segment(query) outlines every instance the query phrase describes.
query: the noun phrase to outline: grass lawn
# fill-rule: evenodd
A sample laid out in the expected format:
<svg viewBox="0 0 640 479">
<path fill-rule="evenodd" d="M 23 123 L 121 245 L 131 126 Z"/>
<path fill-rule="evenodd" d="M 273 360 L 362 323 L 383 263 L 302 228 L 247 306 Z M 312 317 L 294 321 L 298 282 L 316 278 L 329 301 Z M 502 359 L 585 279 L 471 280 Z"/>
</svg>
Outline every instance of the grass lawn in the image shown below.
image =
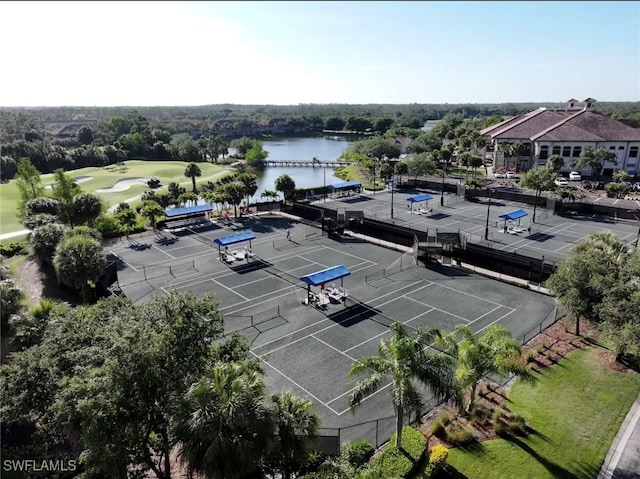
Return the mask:
<svg viewBox="0 0 640 479">
<path fill-rule="evenodd" d="M 74 178 L 83 176 L 94 178 L 78 184 L 84 192 L 93 193 L 98 189 L 111 187 L 119 180 L 157 176 L 165 187 L 169 182 L 176 181 L 190 190 L 191 180 L 184 176 L 184 171 L 188 163 L 177 161 L 152 161 L 130 160 L 121 165 L 112 165 L 100 168 L 96 167 L 91 167 L 74 170 L 66 172 Z M 21 230 L 23 227 L 16 216 L 16 209 L 20 196 L 14 180 L 7 183 L 0 185 L 0 234 Z M 124 191 L 98 194 L 109 207 L 146 191 L 148 187 L 142 184 L 133 186 Z M 221 165 L 216 165 L 209 163 L 198 163 L 203 175 L 196 182 L 205 182 L 221 176 L 226 172 Z M 43 186 L 53 183 L 54 174 L 46 174 L 41 176 Z"/>
<path fill-rule="evenodd" d="M 598 356 L 603 350 L 593 347 L 571 353 L 557 365 L 544 369 L 535 387 L 517 382 L 508 394 L 512 411 L 523 416 L 536 432 L 527 438 L 488 441 L 468 447 L 451 449 L 448 460 L 450 471 L 442 477 L 478 479 L 542 479 L 563 478 L 592 479 L 596 477 L 617 432 L 640 390 L 640 374 L 632 371 L 619 372 L 606 368 L 599 363 Z"/>
</svg>

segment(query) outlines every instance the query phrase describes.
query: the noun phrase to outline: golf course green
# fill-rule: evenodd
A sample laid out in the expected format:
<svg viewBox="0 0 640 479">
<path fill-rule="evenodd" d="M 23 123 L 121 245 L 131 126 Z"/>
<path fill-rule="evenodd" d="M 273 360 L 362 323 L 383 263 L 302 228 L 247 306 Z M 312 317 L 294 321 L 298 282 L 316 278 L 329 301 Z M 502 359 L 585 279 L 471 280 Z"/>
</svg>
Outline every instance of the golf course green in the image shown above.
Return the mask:
<svg viewBox="0 0 640 479">
<path fill-rule="evenodd" d="M 150 188 L 142 181 L 135 181 L 130 185 L 122 180 L 137 179 L 147 179 L 154 176 L 160 180 L 162 187 L 166 187 L 170 182 L 178 182 L 189 191 L 192 181 L 183 175 L 188 162 L 174 161 L 152 161 L 130 160 L 123 163 L 104 167 L 89 167 L 66 172 L 70 176 L 78 179 L 78 184 L 85 193 L 94 193 L 102 199 L 107 207 L 115 205 L 128 199 L 133 198 Z M 6 183 L 0 185 L 0 235 L 24 229 L 16 215 L 20 195 L 14 179 Z M 229 170 L 225 170 L 223 166 L 209 163 L 198 163 L 202 175 L 196 179 L 198 183 L 213 180 L 225 175 Z M 51 185 L 54 180 L 54 174 L 45 174 L 41 176 L 43 186 Z M 113 191 L 101 191 L 113 188 Z M 50 194 L 50 187 L 45 191 Z M 120 187 L 116 186 L 120 181 Z"/>
</svg>

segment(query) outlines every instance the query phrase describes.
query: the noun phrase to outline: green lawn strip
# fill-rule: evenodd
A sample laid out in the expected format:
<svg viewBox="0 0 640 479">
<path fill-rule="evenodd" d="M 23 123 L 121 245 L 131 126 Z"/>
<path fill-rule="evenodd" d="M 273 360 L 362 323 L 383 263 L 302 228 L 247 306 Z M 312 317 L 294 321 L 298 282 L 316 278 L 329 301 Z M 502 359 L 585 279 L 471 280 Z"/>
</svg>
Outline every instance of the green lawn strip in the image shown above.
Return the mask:
<svg viewBox="0 0 640 479">
<path fill-rule="evenodd" d="M 640 374 L 632 371 L 619 372 L 603 367 L 596 356 L 604 350 L 596 347 L 573 352 L 557 365 L 543 370 L 535 387 L 517 382 L 508 394 L 512 411 L 523 416 L 536 432 L 528 438 L 519 438 L 512 440 L 492 440 L 466 448 L 451 449 L 447 462 L 452 469 L 446 477 L 459 478 L 465 477 L 474 479 L 567 478 L 592 479 L 596 476 L 625 416 L 637 397 L 640 386 Z"/>
<path fill-rule="evenodd" d="M 88 181 L 84 181 L 78 184 L 84 192 L 94 193 L 97 189 L 113 187 L 119 180 L 157 176 L 165 187 L 169 183 L 175 180 L 190 191 L 191 180 L 184 176 L 184 171 L 188 163 L 177 161 L 153 161 L 131 160 L 121 165 L 110 165 L 106 167 L 88 167 L 67 172 L 72 178 L 85 177 L 93 177 Z M 14 179 L 7 183 L 0 185 L 0 234 L 21 230 L 23 227 L 16 216 L 16 210 L 20 195 Z M 145 185 L 141 184 L 129 187 L 126 191 L 106 193 L 96 193 L 106 202 L 108 207 L 140 194 L 149 188 Z M 203 175 L 196 182 L 201 183 L 219 178 L 229 173 L 223 166 L 209 163 L 198 163 Z M 51 185 L 54 180 L 54 174 L 45 174 L 41 176 L 42 185 Z"/>
</svg>

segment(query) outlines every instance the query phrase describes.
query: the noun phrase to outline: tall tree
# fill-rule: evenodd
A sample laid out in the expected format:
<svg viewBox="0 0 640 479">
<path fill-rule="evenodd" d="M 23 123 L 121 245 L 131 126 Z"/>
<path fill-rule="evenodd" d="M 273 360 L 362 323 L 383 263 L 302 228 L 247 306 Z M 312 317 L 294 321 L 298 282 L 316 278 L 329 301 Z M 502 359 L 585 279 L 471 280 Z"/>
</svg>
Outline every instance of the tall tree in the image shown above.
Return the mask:
<svg viewBox="0 0 640 479">
<path fill-rule="evenodd" d="M 148 218 L 151 224 L 154 231 L 156 230 L 156 218 L 164 214 L 164 210 L 156 201 L 147 201 L 143 202 L 143 206 L 140 212 L 144 217 Z"/>
<path fill-rule="evenodd" d="M 23 218 L 25 214 L 24 208 L 28 201 L 36 198 L 45 196 L 45 190 L 41 183 L 40 173 L 28 158 L 21 158 L 17 164 L 17 170 L 16 185 L 20 193 L 21 200 L 18 205 L 18 217 Z"/>
<path fill-rule="evenodd" d="M 562 167 L 564 165 L 564 161 L 563 157 L 557 154 L 553 155 L 551 155 L 547 160 L 546 164 L 546 168 L 549 169 L 554 172 L 558 172 Z"/>
<path fill-rule="evenodd" d="M 80 225 L 85 224 L 92 225 L 102 212 L 103 210 L 103 205 L 99 197 L 94 194 L 88 193 L 81 193 L 74 196 L 72 199 L 68 209 L 70 224 L 73 225 Z"/>
<path fill-rule="evenodd" d="M 404 421 L 410 414 L 421 410 L 423 405 L 421 396 L 412 381 L 416 380 L 428 386 L 435 397 L 441 399 L 459 401 L 453 370 L 454 363 L 451 357 L 428 348 L 441 333 L 436 329 L 423 327 L 410 334 L 402 323 L 395 322 L 390 326 L 391 336 L 387 339 L 380 340 L 378 347 L 378 356 L 364 357 L 353 363 L 349 372 L 350 377 L 362 374 L 369 374 L 368 378 L 358 381 L 348 401 L 352 409 L 360 405 L 363 400 L 378 390 L 382 385 L 384 380 L 390 377 L 393 396 L 393 404 L 396 415 L 396 447 L 400 448 Z"/>
<path fill-rule="evenodd" d="M 296 186 L 294 181 L 288 174 L 283 174 L 278 177 L 275 181 L 275 187 L 276 191 L 282 192 L 284 196 L 285 200 L 287 200 L 291 198 L 295 190 Z"/>
<path fill-rule="evenodd" d="M 0 334 L 1 342 L 0 347 L 0 362 L 5 363 L 9 351 L 9 340 L 12 335 L 11 318 L 20 311 L 21 307 L 22 290 L 16 283 L 9 270 L 5 265 L 0 263 L 0 317 L 1 321 L 0 328 Z"/>
<path fill-rule="evenodd" d="M 251 148 L 246 152 L 245 157 L 247 164 L 253 168 L 258 169 L 262 169 L 265 165 L 265 161 L 268 156 L 268 151 L 264 150 L 262 144 L 257 141 L 253 143 Z"/>
<path fill-rule="evenodd" d="M 542 191 L 550 191 L 554 190 L 555 186 L 554 182 L 557 177 L 557 173 L 553 169 L 547 168 L 534 168 L 522 174 L 520 183 L 521 187 L 535 190 L 535 198 L 532 222 L 535 224 L 537 207 Z"/>
<path fill-rule="evenodd" d="M 426 175 L 433 174 L 436 169 L 436 164 L 431 158 L 430 154 L 426 153 L 417 153 L 419 154 L 414 154 L 406 161 L 408 174 L 413 175 L 416 180 L 417 180 L 418 175 Z"/>
<path fill-rule="evenodd" d="M 192 162 L 193 163 L 189 163 L 185 169 L 184 175 L 192 180 L 193 192 L 195 193 L 197 192 L 196 185 L 196 177 L 201 177 L 202 173 L 198 165 Z"/>
<path fill-rule="evenodd" d="M 122 209 L 116 213 L 116 217 L 119 223 L 121 224 L 125 231 L 125 235 L 128 241 L 129 239 L 129 233 L 132 228 L 136 225 L 137 216 L 134 210 L 129 207 Z M 128 207 L 128 203 L 123 203 L 126 204 Z"/>
<path fill-rule="evenodd" d="M 599 232 L 592 235 L 582 242 L 575 245 L 553 275 L 546 281 L 545 286 L 550 289 L 557 298 L 558 302 L 566 309 L 576 322 L 575 334 L 580 335 L 580 320 L 584 318 L 591 321 L 598 321 L 598 308 L 611 289 L 615 288 L 620 272 L 620 268 L 628 253 L 628 246 L 620 240 L 612 232 Z"/>
<path fill-rule="evenodd" d="M 83 302 L 87 303 L 87 294 L 89 286 L 95 283 L 103 272 L 106 264 L 106 257 L 102 245 L 97 241 L 84 235 L 73 235 L 63 239 L 56 248 L 56 252 L 53 260 L 53 264 L 59 281 L 80 291 L 82 295 Z"/>
<path fill-rule="evenodd" d="M 236 180 L 242 184 L 245 197 L 248 206 L 250 201 L 250 197 L 254 195 L 258 189 L 257 182 L 257 175 L 250 173 L 242 173 L 237 176 Z"/>
<path fill-rule="evenodd" d="M 176 427 L 176 437 L 181 443 L 181 455 L 188 463 L 190 468 L 208 477 L 223 479 L 239 479 L 257 470 L 260 459 L 270 445 L 273 423 L 270 415 L 264 404 L 265 385 L 262 375 L 253 368 L 237 362 L 230 363 L 218 362 L 210 371 L 191 387 L 186 395 L 180 410 Z"/>
<path fill-rule="evenodd" d="M 295 469 L 307 456 L 306 440 L 315 436 L 319 426 L 319 418 L 313 411 L 313 402 L 307 399 L 294 396 L 290 390 L 271 395 L 271 410 L 275 423 L 275 448 L 268 455 L 278 463 L 283 479 L 290 479 Z"/>
<path fill-rule="evenodd" d="M 605 162 L 610 162 L 617 165 L 617 158 L 615 152 L 601 147 L 597 148 L 587 147 L 580 155 L 577 160 L 572 161 L 571 166 L 581 168 L 585 167 L 590 168 L 594 176 L 597 178 L 601 176 Z"/>
<path fill-rule="evenodd" d="M 535 377 L 531 373 L 527 367 L 525 358 L 523 357 L 520 343 L 514 339 L 508 329 L 501 325 L 491 325 L 480 338 L 466 325 L 457 325 L 451 333 L 445 334 L 437 338 L 436 342 L 442 346 L 457 359 L 457 367 L 455 376 L 462 390 L 469 390 L 469 400 L 466 408 L 469 413 L 475 404 L 478 384 L 483 377 L 492 374 L 504 378 L 512 374 L 525 381 L 534 382 Z"/>
<path fill-rule="evenodd" d="M 236 180 L 221 187 L 221 191 L 224 197 L 227 202 L 233 205 L 234 209 L 234 217 L 237 217 L 237 207 L 241 202 L 244 196 L 244 192 L 243 185 Z"/>
</svg>

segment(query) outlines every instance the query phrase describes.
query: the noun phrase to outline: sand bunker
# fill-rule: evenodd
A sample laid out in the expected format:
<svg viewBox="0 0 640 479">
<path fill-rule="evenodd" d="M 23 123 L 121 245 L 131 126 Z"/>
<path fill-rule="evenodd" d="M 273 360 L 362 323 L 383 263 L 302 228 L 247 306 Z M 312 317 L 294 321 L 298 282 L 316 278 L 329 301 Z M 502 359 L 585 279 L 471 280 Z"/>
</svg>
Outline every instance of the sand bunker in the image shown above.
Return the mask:
<svg viewBox="0 0 640 479">
<path fill-rule="evenodd" d="M 131 186 L 143 184 L 144 186 L 149 179 L 150 178 L 144 178 L 131 178 L 119 180 L 110 188 L 102 188 L 95 191 L 97 193 L 108 193 L 119 192 L 128 190 Z"/>
</svg>

